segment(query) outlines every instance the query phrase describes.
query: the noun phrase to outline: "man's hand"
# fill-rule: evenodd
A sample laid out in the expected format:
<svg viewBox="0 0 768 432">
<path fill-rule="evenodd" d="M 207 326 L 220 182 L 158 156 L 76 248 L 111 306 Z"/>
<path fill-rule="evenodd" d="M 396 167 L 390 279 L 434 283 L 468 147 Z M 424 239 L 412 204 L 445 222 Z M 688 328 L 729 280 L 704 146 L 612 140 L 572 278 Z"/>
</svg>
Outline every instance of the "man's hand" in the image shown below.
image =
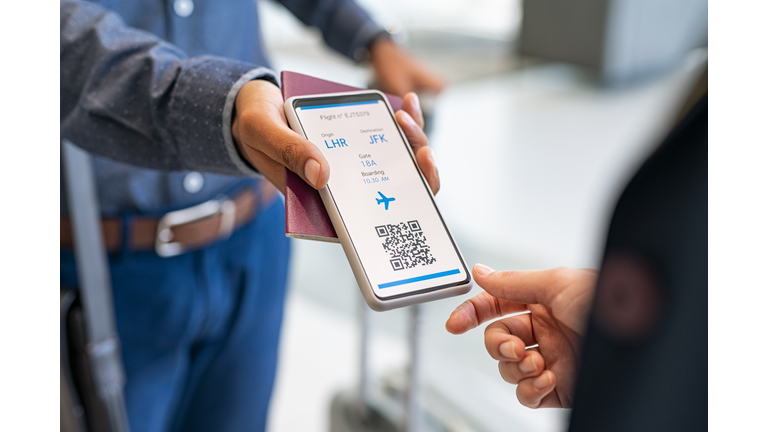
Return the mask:
<svg viewBox="0 0 768 432">
<path fill-rule="evenodd" d="M 232 130 L 232 135 L 240 154 L 281 191 L 285 193 L 284 176 L 284 168 L 291 170 L 316 189 L 321 189 L 326 185 L 330 176 L 330 166 L 320 150 L 313 144 L 289 128 L 285 117 L 280 89 L 267 80 L 253 80 L 243 86 L 237 95 Z M 410 93 L 405 95 L 403 102 L 403 109 L 396 113 L 396 118 L 412 147 L 418 163 L 434 193 L 439 190 L 439 178 L 432 151 L 428 146 L 428 141 L 422 129 L 423 119 L 416 94 Z"/>
<path fill-rule="evenodd" d="M 312 187 L 320 189 L 326 185 L 330 175 L 330 168 L 328 162 L 318 148 L 288 127 L 283 108 L 283 101 L 280 89 L 271 82 L 264 80 L 254 80 L 245 84 L 238 93 L 235 103 L 235 110 L 232 126 L 232 135 L 240 154 L 282 192 L 285 193 L 284 176 L 284 167 L 297 174 Z"/>
<path fill-rule="evenodd" d="M 434 195 L 438 193 L 440 186 L 440 181 L 433 151 L 428 145 L 428 139 L 423 131 L 424 121 L 418 98 L 415 93 L 406 93 L 403 99 L 402 109 L 395 113 L 396 118 L 413 150 L 417 162 L 431 189 Z"/>
<path fill-rule="evenodd" d="M 400 96 L 408 92 L 428 91 L 436 94 L 442 91 L 445 85 L 442 79 L 432 71 L 428 69 L 401 48 L 389 38 L 379 38 L 372 46 L 370 50 L 370 61 L 374 69 L 377 81 L 377 87 L 386 92 Z"/>
<path fill-rule="evenodd" d="M 510 314 L 530 310 L 531 314 L 524 314 L 502 319 L 490 324 L 485 331 L 485 346 L 491 357 L 499 361 L 500 373 L 505 381 L 517 385 L 517 396 L 520 403 L 530 408 L 549 407 L 571 408 L 575 381 L 577 361 L 597 277 L 597 270 L 562 268 L 540 271 L 495 271 L 479 263 L 473 269 L 474 280 L 486 291 L 462 303 L 451 315 L 446 323 L 446 329 L 452 334 L 461 334 L 487 321 Z M 538 348 L 524 349 L 538 343 Z"/>
</svg>

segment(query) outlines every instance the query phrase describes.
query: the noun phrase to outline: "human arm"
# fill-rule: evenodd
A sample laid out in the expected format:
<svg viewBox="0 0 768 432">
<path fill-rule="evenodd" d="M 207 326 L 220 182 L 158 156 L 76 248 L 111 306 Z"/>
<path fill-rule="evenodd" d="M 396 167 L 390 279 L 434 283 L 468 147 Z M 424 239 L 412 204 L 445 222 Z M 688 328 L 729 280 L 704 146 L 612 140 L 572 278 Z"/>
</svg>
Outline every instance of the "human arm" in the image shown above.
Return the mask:
<svg viewBox="0 0 768 432">
<path fill-rule="evenodd" d="M 62 0 L 60 7 L 60 135 L 94 154 L 149 168 L 171 171 L 185 169 L 234 175 L 258 175 L 257 171 L 238 155 L 229 130 L 234 97 L 245 83 L 255 78 L 274 79 L 271 71 L 252 64 L 211 56 L 188 58 L 182 51 L 151 34 L 125 25 L 119 16 L 91 3 Z"/>
<path fill-rule="evenodd" d="M 287 167 L 318 188 L 323 186 L 329 171 L 327 163 L 316 147 L 287 128 L 282 110 L 282 99 L 271 70 L 226 58 L 209 56 L 189 58 L 177 48 L 149 33 L 126 26 L 118 16 L 96 5 L 84 2 L 61 1 L 61 67 L 60 86 L 61 136 L 98 155 L 145 167 L 169 171 L 185 169 L 234 175 L 256 176 L 263 173 L 282 190 L 282 165 Z M 426 137 L 414 131 L 414 148 L 426 146 Z M 404 105 L 416 118 L 421 119 L 417 102 Z M 232 133 L 246 130 L 251 133 L 236 143 Z M 316 162 L 312 178 L 307 177 L 306 165 L 311 160 Z M 437 172 L 429 159 L 424 173 Z M 280 164 L 279 175 L 274 163 Z M 270 155 L 267 160 L 257 155 Z"/>
<path fill-rule="evenodd" d="M 491 357 L 499 361 L 499 370 L 504 380 L 517 385 L 517 396 L 520 403 L 531 408 L 548 407 L 572 407 L 578 357 L 597 278 L 597 270 L 562 268 L 539 271 L 495 271 L 478 263 L 473 269 L 473 279 L 486 291 L 462 303 L 451 315 L 446 323 L 446 329 L 452 334 L 461 334 L 487 321 L 528 310 L 530 314 L 521 314 L 501 319 L 487 326 L 484 337 L 486 348 Z M 538 348 L 524 349 L 538 343 Z"/>
<path fill-rule="evenodd" d="M 375 72 L 377 88 L 390 93 L 400 95 L 410 91 L 424 91 L 439 94 L 445 86 L 443 79 L 394 42 L 391 38 L 385 36 L 377 39 L 373 42 L 370 48 L 369 60 Z"/>
<path fill-rule="evenodd" d="M 383 91 L 402 96 L 409 92 L 427 91 L 434 93 L 440 93 L 445 85 L 441 77 L 425 66 L 393 41 L 388 35 L 370 16 L 365 10 L 352 0 L 278 0 L 306 25 L 316 27 L 322 32 L 324 40 L 330 47 L 349 58 L 359 62 L 368 61 L 373 69 L 377 87 Z"/>
</svg>

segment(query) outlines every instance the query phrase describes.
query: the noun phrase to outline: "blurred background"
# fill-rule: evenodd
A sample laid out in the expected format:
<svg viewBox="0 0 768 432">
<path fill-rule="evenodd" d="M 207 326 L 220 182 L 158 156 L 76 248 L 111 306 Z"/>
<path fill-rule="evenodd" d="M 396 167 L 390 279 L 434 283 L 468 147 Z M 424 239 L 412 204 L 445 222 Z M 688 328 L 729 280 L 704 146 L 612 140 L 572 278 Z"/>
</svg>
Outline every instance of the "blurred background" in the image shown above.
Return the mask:
<svg viewBox="0 0 768 432">
<path fill-rule="evenodd" d="M 438 97 L 421 96 L 428 115 L 430 142 L 436 153 L 442 184 L 437 203 L 469 265 L 480 262 L 497 269 L 540 269 L 558 266 L 597 267 L 612 206 L 626 182 L 669 129 L 683 100 L 707 62 L 707 2 L 703 0 L 402 0 L 359 0 L 406 48 L 445 78 L 449 85 Z M 330 431 L 333 397 L 353 391 L 359 379 L 361 296 L 340 245 L 293 239 L 293 256 L 277 380 L 269 421 L 269 431 Z M 422 354 L 425 402 L 430 415 L 442 419 L 434 430 L 461 431 L 561 431 L 566 427 L 569 410 L 529 410 L 516 402 L 515 386 L 505 383 L 483 345 L 483 326 L 462 336 L 448 335 L 443 326 L 453 308 L 480 291 L 476 286 L 468 295 L 427 304 L 423 309 Z M 267 51 L 277 71 L 289 70 L 363 88 L 371 81 L 369 70 L 327 49 L 317 31 L 304 27 L 280 5 L 268 0 L 258 0 Z M 408 310 L 372 313 L 369 361 L 371 386 L 397 400 L 408 364 Z"/>
</svg>

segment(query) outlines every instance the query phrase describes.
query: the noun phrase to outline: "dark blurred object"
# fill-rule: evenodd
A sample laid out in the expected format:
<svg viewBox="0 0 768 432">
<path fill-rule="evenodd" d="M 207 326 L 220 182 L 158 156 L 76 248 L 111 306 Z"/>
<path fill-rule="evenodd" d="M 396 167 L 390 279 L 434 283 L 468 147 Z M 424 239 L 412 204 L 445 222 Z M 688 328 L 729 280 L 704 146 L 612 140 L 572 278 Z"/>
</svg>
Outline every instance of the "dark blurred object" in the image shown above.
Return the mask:
<svg viewBox="0 0 768 432">
<path fill-rule="evenodd" d="M 60 292 L 60 404 L 60 432 L 81 432 L 86 431 L 85 416 L 83 405 L 84 403 L 78 393 L 70 359 L 70 332 L 68 328 L 70 321 L 70 313 L 73 309 L 77 296 L 76 291 L 62 288 Z M 84 333 L 79 328 L 78 335 Z M 78 323 L 82 320 L 78 319 Z"/>
<path fill-rule="evenodd" d="M 523 6 L 523 16 L 518 49 L 522 55 L 576 64 L 594 71 L 605 85 L 620 86 L 662 73 L 674 67 L 691 49 L 707 45 L 708 4 L 706 0 L 526 0 Z"/>
<path fill-rule="evenodd" d="M 698 431 L 707 429 L 708 349 L 708 119 L 707 97 L 705 93 L 630 182 L 618 202 L 610 226 L 592 314 L 583 348 L 569 431 Z"/>
<path fill-rule="evenodd" d="M 97 393 L 96 385 L 92 376 L 92 363 L 89 358 L 87 338 L 85 332 L 85 326 L 82 308 L 75 289 L 61 287 L 61 343 L 60 347 L 61 361 L 61 385 L 60 428 L 61 432 L 114 432 L 111 426 L 109 412 L 105 404 Z"/>
<path fill-rule="evenodd" d="M 60 430 L 68 432 L 130 432 L 123 393 L 125 377 L 115 319 L 110 274 L 107 262 L 107 255 L 99 222 L 100 216 L 92 158 L 89 154 L 68 141 L 61 142 L 62 179 L 67 192 L 66 197 L 70 209 L 76 259 L 78 286 L 76 290 L 71 287 L 61 287 L 60 332 Z"/>
</svg>

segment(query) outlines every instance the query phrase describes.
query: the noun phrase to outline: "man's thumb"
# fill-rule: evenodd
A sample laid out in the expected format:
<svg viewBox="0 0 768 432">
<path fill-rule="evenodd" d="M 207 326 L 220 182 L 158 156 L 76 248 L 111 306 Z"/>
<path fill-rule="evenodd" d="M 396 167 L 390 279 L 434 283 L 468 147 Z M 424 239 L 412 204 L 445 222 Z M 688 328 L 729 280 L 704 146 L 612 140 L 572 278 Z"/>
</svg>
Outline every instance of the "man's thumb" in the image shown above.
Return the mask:
<svg viewBox="0 0 768 432">
<path fill-rule="evenodd" d="M 308 184 L 316 189 L 322 189 L 326 184 L 330 175 L 330 166 L 320 150 L 312 143 L 286 127 L 279 129 L 279 136 L 274 136 L 273 143 L 269 150 L 272 154 L 271 156 L 280 162 L 289 169 L 303 178 Z"/>
</svg>

